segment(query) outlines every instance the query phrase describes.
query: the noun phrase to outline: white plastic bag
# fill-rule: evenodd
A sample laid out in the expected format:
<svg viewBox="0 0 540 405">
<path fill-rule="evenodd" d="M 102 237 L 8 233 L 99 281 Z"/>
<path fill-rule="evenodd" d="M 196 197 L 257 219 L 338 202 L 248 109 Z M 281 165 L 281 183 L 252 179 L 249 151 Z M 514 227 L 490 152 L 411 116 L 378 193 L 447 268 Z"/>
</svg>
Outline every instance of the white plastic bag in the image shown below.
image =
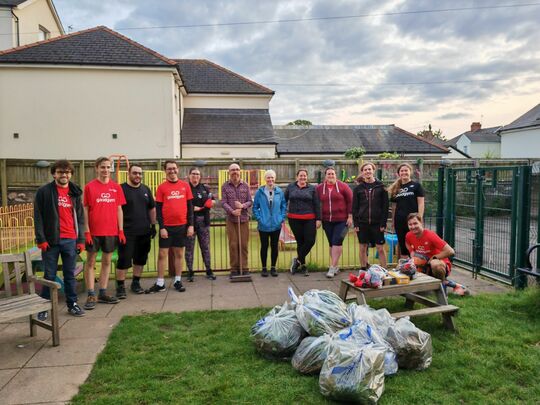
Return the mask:
<svg viewBox="0 0 540 405">
<path fill-rule="evenodd" d="M 322 336 L 316 337 L 309 336 L 304 338 L 296 350 L 291 362 L 293 367 L 302 374 L 313 374 L 320 371 L 327 356 L 331 338 L 329 334 L 323 334 Z"/>
<path fill-rule="evenodd" d="M 416 327 L 407 317 L 397 320 L 394 327 L 389 329 L 386 339 L 396 352 L 398 359 L 399 368 L 419 370 L 423 370 L 428 368 L 432 361 L 432 340 L 430 334 Z"/>
</svg>

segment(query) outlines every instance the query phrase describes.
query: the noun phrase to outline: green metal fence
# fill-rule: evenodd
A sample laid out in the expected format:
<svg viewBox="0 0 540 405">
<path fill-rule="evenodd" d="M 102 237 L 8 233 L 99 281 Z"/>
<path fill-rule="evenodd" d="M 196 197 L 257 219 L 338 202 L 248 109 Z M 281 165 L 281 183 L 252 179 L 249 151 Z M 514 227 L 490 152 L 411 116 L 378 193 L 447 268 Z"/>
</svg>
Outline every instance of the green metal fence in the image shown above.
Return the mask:
<svg viewBox="0 0 540 405">
<path fill-rule="evenodd" d="M 444 182 L 444 200 L 438 208 L 439 212 L 444 212 L 444 222 L 443 237 L 456 250 L 455 261 L 470 267 L 474 275 L 483 274 L 511 284 L 524 284 L 523 278 L 516 279 L 515 268 L 524 265 L 524 253 L 529 243 L 531 211 L 531 166 L 516 166 L 509 167 L 465 168 L 454 169 L 449 167 L 443 169 L 444 177 L 439 179 Z"/>
</svg>

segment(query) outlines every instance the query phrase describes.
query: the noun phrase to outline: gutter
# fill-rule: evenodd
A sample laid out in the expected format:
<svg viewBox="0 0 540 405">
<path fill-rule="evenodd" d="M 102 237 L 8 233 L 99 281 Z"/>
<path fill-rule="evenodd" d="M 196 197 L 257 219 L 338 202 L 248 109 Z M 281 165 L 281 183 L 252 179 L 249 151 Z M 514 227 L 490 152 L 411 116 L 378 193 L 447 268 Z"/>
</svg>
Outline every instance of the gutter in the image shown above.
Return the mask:
<svg viewBox="0 0 540 405">
<path fill-rule="evenodd" d="M 19 19 L 15 13 L 13 11 L 13 6 L 12 8 L 11 6 L 10 11 L 12 15 L 15 20 L 16 30 L 16 40 L 17 42 L 16 47 L 19 47 L 20 45 L 20 34 L 19 23 Z"/>
</svg>

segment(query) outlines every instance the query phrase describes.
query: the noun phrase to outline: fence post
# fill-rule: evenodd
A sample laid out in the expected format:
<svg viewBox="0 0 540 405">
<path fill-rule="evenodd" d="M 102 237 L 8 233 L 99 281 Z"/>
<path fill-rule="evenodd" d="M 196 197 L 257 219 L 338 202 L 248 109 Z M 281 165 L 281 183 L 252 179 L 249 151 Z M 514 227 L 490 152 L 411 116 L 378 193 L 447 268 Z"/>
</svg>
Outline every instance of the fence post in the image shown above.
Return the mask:
<svg viewBox="0 0 540 405">
<path fill-rule="evenodd" d="M 475 204 L 475 237 L 473 241 L 473 277 L 476 278 L 483 264 L 483 255 L 484 235 L 485 199 L 483 187 L 485 171 L 479 168 L 476 172 L 476 181 Z"/>
<path fill-rule="evenodd" d="M 3 158 L 0 162 L 0 176 L 1 194 L 2 204 L 0 204 L 0 205 L 7 206 L 8 204 L 8 200 L 7 196 L 8 194 L 7 173 L 7 160 Z"/>
<path fill-rule="evenodd" d="M 444 223 L 444 239 L 450 246 L 454 246 L 455 224 L 455 171 L 451 168 L 447 168 L 446 171 L 445 185 L 446 187 L 446 198 L 444 206 L 446 207 Z"/>
<path fill-rule="evenodd" d="M 530 222 L 530 207 L 531 197 L 530 188 L 531 166 L 521 166 L 518 170 L 519 175 L 518 196 L 518 203 L 516 245 L 516 263 L 514 269 L 518 267 L 524 267 L 526 263 L 526 258 L 525 254 L 529 244 Z M 517 288 L 524 288 L 527 283 L 527 277 L 523 274 L 520 273 L 516 279 L 515 284 Z"/>
<path fill-rule="evenodd" d="M 437 234 L 442 238 L 443 237 L 444 221 L 444 210 L 445 194 L 444 196 L 445 184 L 444 180 L 445 172 L 445 168 L 442 166 L 438 168 L 438 172 L 437 205 L 436 230 Z"/>
</svg>

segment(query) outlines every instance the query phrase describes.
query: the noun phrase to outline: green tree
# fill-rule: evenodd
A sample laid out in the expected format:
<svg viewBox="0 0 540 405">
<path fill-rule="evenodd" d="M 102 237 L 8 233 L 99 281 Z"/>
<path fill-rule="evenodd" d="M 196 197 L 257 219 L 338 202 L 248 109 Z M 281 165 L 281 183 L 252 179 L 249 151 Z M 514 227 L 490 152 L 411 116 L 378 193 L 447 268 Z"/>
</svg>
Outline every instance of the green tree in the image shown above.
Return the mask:
<svg viewBox="0 0 540 405">
<path fill-rule="evenodd" d="M 303 126 L 311 126 L 313 125 L 311 121 L 307 120 L 298 119 L 296 120 L 288 123 L 285 125 L 292 126 L 290 125 Z"/>
<path fill-rule="evenodd" d="M 347 149 L 344 155 L 346 158 L 351 159 L 358 159 L 362 157 L 365 153 L 366 151 L 364 147 L 360 146 L 356 147 L 354 147 Z"/>
</svg>

